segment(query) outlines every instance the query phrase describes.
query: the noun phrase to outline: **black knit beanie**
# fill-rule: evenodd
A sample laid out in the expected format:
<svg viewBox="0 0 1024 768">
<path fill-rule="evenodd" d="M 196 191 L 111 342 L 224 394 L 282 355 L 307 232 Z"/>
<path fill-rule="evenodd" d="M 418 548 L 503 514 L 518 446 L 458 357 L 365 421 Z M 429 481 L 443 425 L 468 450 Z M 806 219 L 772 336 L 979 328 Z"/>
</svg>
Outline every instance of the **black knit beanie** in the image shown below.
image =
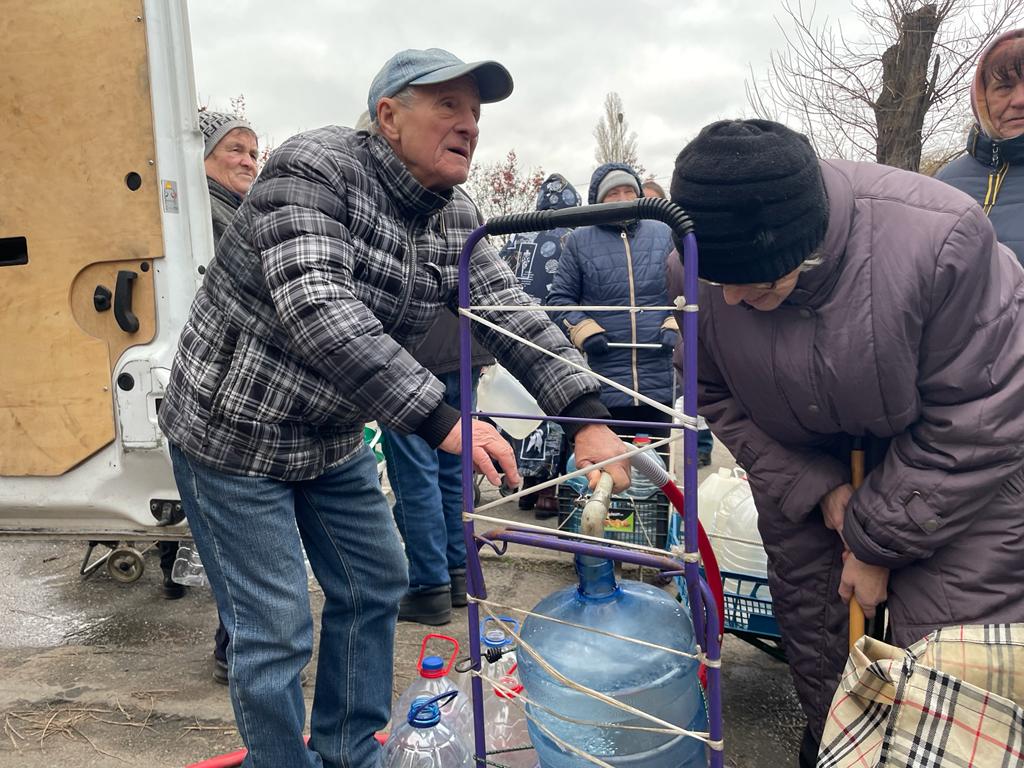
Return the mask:
<svg viewBox="0 0 1024 768">
<path fill-rule="evenodd" d="M 773 281 L 795 270 L 822 243 L 828 223 L 828 204 L 818 160 L 807 138 L 778 123 L 761 120 L 736 120 L 711 123 L 677 155 L 671 186 L 671 201 L 684 209 L 694 221 L 699 257 L 699 277 L 720 283 L 741 284 Z"/>
</svg>

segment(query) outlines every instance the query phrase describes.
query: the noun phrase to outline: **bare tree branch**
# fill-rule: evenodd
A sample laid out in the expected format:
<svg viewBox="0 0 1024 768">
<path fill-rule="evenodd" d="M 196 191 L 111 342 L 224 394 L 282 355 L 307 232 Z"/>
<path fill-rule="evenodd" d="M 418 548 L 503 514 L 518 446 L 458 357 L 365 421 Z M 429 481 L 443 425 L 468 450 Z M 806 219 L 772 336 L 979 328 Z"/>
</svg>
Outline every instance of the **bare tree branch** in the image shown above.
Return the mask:
<svg viewBox="0 0 1024 768">
<path fill-rule="evenodd" d="M 969 88 L 978 57 L 998 34 L 1024 21 L 1024 0 L 855 0 L 855 11 L 864 31 L 850 37 L 841 24 L 826 17 L 818 21 L 814 3 L 806 4 L 801 0 L 782 0 L 782 12 L 776 19 L 786 45 L 772 54 L 766 73 L 758 78 L 752 70 L 745 88 L 748 102 L 758 117 L 799 123 L 821 154 L 874 160 L 916 170 L 926 153 L 930 162 L 959 150 L 970 113 Z"/>
</svg>

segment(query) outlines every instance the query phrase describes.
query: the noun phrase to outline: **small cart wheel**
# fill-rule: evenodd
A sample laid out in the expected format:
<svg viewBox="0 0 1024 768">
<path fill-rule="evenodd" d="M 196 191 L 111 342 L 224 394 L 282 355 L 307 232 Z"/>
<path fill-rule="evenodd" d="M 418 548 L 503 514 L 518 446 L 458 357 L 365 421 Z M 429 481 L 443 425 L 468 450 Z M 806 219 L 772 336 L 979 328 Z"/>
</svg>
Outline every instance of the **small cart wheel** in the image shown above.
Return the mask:
<svg viewBox="0 0 1024 768">
<path fill-rule="evenodd" d="M 107 569 L 109 574 L 114 580 L 125 584 L 135 582 L 142 576 L 145 567 L 141 552 L 129 546 L 120 546 L 111 552 L 107 560 Z"/>
</svg>

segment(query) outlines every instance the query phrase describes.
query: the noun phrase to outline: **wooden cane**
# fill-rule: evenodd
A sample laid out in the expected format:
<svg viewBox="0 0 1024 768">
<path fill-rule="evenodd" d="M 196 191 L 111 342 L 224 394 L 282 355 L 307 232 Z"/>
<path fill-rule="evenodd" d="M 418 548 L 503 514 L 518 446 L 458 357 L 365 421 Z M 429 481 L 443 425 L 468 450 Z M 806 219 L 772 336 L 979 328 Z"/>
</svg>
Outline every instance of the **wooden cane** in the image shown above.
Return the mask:
<svg viewBox="0 0 1024 768">
<path fill-rule="evenodd" d="M 849 604 L 849 647 L 852 649 L 857 641 L 865 634 L 865 618 L 862 608 L 854 597 Z M 851 452 L 851 484 L 855 490 L 860 487 L 864 479 L 865 457 L 861 439 L 856 437 Z"/>
</svg>

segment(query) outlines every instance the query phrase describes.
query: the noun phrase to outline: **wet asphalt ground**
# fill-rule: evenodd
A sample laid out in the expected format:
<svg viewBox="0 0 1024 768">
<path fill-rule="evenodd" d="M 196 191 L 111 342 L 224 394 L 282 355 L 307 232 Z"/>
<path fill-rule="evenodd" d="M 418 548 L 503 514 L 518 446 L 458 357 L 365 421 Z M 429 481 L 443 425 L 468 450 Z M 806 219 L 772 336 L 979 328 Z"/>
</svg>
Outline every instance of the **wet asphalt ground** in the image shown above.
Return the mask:
<svg viewBox="0 0 1024 768">
<path fill-rule="evenodd" d="M 136 583 L 119 584 L 102 568 L 86 579 L 79 574 L 85 541 L 2 540 L 0 546 L 0 718 L 4 731 L 0 740 L 0 768 L 25 768 L 135 766 L 176 768 L 241 747 L 225 687 L 213 682 L 211 651 L 217 615 L 208 589 L 192 588 L 182 600 L 168 601 L 159 598 L 160 571 L 156 549 L 144 552 L 145 571 Z M 794 765 L 802 720 L 785 664 L 733 637 L 726 637 L 723 668 L 727 766 L 778 768 Z M 504 557 L 487 556 L 486 577 L 491 599 L 528 609 L 548 593 L 574 581 L 570 555 L 513 547 Z M 466 611 L 461 608 L 450 625 L 440 629 L 400 623 L 395 652 L 395 697 L 410 684 L 424 634 L 437 630 L 466 642 Z M 498 515 L 533 522 L 532 514 L 507 504 Z M 310 596 L 316 616 L 323 602 L 315 581 L 310 582 Z M 315 674 L 305 688 L 308 707 L 313 695 Z M 715 464 L 729 461 L 723 453 Z"/>
</svg>

